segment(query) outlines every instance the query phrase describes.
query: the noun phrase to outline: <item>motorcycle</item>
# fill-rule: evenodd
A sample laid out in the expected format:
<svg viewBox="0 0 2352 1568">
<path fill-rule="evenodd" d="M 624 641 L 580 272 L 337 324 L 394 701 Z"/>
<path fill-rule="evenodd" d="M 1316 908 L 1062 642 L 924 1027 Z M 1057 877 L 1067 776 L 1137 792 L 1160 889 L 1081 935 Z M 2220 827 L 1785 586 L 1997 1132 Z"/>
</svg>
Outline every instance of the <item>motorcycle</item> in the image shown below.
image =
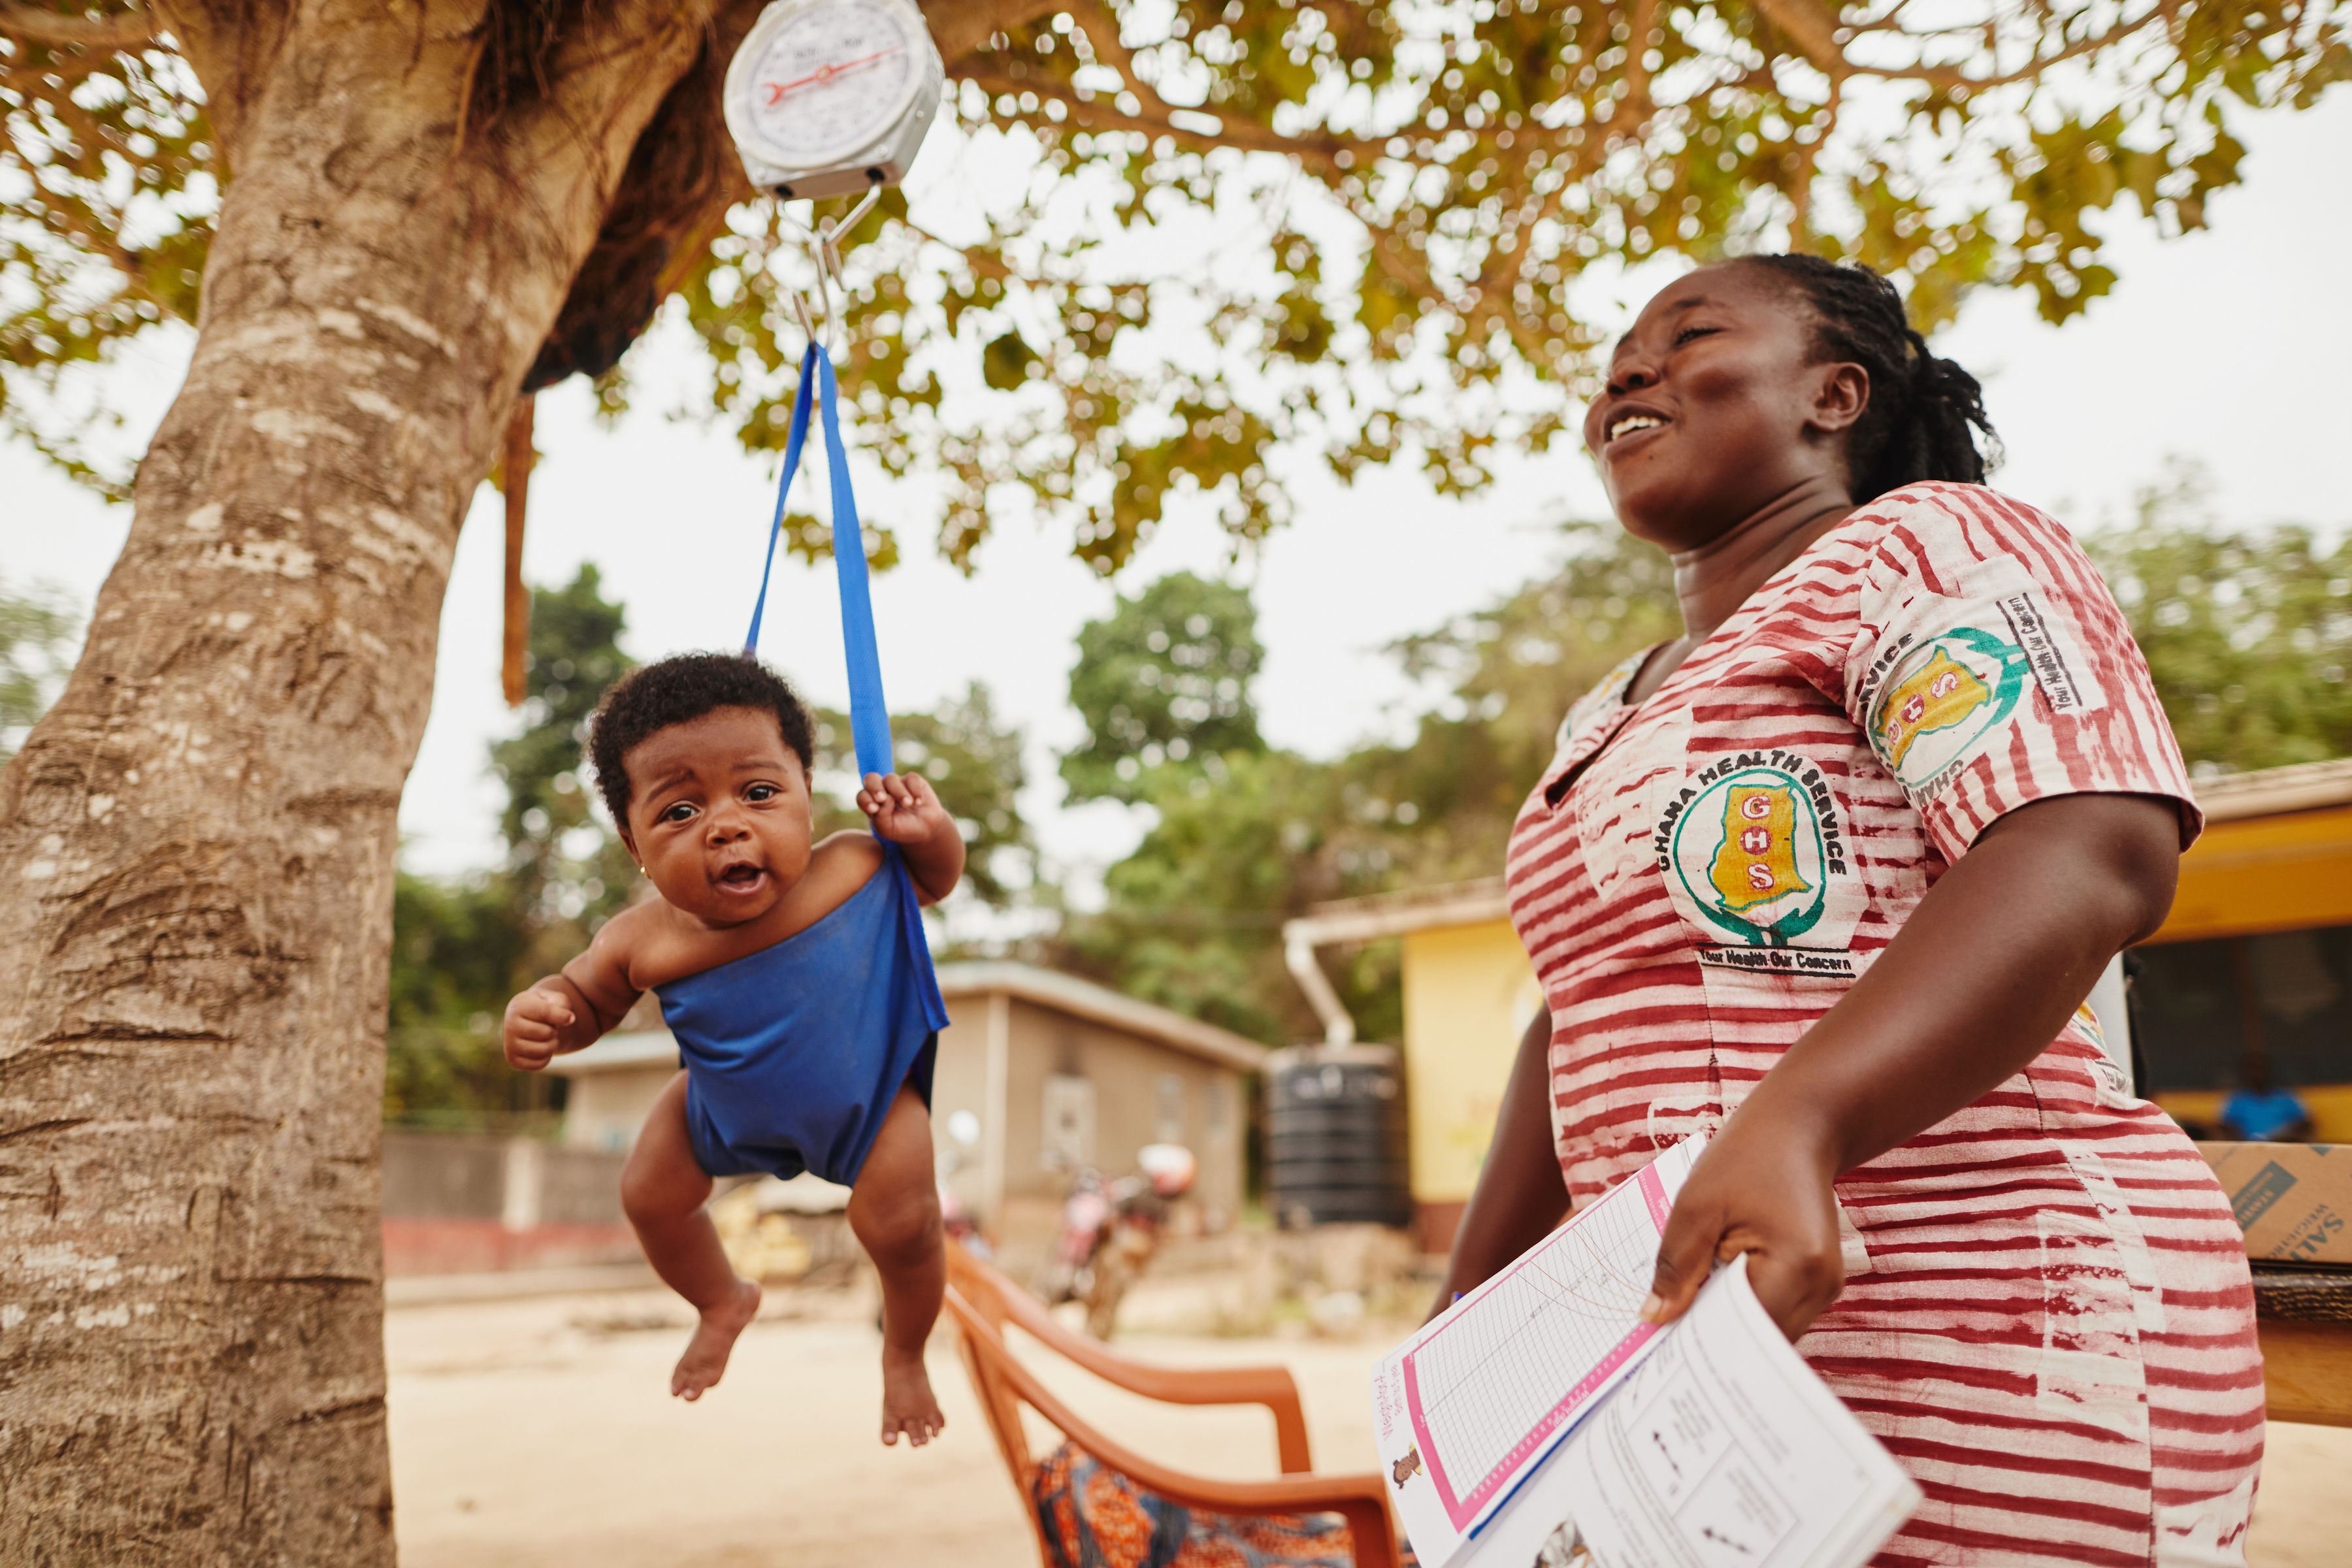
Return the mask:
<svg viewBox="0 0 2352 1568">
<path fill-rule="evenodd" d="M 1108 1183 L 1092 1168 L 1079 1171 L 1064 1203 L 1061 1223 L 1038 1292 L 1052 1305 L 1076 1300 L 1085 1305 L 1087 1331 L 1101 1340 L 1111 1338 L 1118 1305 L 1155 1256 L 1173 1203 L 1192 1187 L 1197 1165 L 1190 1151 L 1174 1144 L 1152 1144 L 1138 1152 L 1139 1173 Z"/>
<path fill-rule="evenodd" d="M 948 1240 L 960 1244 L 969 1254 L 984 1260 L 993 1256 L 992 1247 L 974 1215 L 959 1194 L 943 1179 L 938 1185 L 943 1232 Z"/>
</svg>

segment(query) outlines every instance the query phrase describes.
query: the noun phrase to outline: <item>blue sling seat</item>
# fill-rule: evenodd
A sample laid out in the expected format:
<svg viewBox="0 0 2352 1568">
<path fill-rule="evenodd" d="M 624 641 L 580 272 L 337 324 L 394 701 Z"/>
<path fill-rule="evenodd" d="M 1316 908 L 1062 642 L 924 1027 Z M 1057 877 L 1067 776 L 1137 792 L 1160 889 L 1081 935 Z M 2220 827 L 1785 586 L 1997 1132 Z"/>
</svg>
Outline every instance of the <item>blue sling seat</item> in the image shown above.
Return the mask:
<svg viewBox="0 0 2352 1568">
<path fill-rule="evenodd" d="M 922 925 L 918 895 L 898 846 L 883 841 L 883 864 L 849 899 L 803 930 L 756 952 L 656 988 L 665 1020 L 678 1043 L 688 1077 L 686 1121 L 697 1163 L 711 1176 L 763 1173 L 789 1178 L 805 1170 L 841 1184 L 854 1184 L 899 1088 L 910 1084 L 929 1106 L 938 1033 L 948 1023 Z M 894 772 L 864 550 L 840 433 L 833 367 L 824 346 L 813 343 L 802 364 L 764 571 L 744 653 L 755 656 L 776 542 L 814 403 L 820 405 L 827 453 L 855 748 L 860 774 Z"/>
</svg>

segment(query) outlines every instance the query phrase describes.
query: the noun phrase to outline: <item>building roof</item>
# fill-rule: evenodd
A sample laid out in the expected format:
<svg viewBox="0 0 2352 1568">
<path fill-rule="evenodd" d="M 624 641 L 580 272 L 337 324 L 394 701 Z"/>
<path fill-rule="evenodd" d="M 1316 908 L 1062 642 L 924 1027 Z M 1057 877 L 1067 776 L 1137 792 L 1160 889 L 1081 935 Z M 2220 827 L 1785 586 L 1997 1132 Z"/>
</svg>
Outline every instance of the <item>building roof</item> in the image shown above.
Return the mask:
<svg viewBox="0 0 2352 1568">
<path fill-rule="evenodd" d="M 548 1066 L 547 1071 L 566 1078 L 655 1066 L 675 1068 L 679 1065 L 679 1051 L 674 1037 L 665 1028 L 609 1034 L 579 1052 L 555 1058 Z"/>
<path fill-rule="evenodd" d="M 2209 821 L 2218 822 L 2352 804 L 2352 758 L 2286 766 L 2197 781 L 2192 787 Z"/>
<path fill-rule="evenodd" d="M 1001 993 L 1043 1006 L 1124 1030 L 1190 1054 L 1248 1071 L 1261 1070 L 1269 1051 L 1265 1047 L 1232 1032 L 1082 979 L 1043 967 L 1013 962 L 978 962 L 944 964 L 937 970 L 942 997 L 975 996 Z"/>
<path fill-rule="evenodd" d="M 1500 876 L 1471 881 L 1409 889 L 1314 905 L 1308 914 L 1284 923 L 1286 941 L 1316 946 L 1375 941 L 1442 927 L 1480 924 L 1507 919 L 1508 910 L 1504 879 Z"/>
<path fill-rule="evenodd" d="M 950 1001 L 1003 994 L 1032 1004 L 1104 1025 L 1217 1063 L 1247 1071 L 1262 1070 L 1268 1050 L 1238 1035 L 1085 980 L 1037 966 L 1010 961 L 940 964 L 937 973 L 942 997 Z M 677 1046 L 667 1029 L 611 1034 L 580 1052 L 556 1058 L 547 1069 L 565 1078 L 677 1064 Z"/>
</svg>

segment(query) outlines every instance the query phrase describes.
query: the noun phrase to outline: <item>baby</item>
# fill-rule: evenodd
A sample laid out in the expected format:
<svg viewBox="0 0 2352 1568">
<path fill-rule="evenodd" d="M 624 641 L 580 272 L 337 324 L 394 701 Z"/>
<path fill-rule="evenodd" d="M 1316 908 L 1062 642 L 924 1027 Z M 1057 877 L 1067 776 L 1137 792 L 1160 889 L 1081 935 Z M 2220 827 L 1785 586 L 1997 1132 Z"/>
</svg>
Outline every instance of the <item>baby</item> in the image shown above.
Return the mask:
<svg viewBox="0 0 2352 1568">
<path fill-rule="evenodd" d="M 810 720 L 786 682 L 750 658 L 704 653 L 660 660 L 617 682 L 593 720 L 588 748 L 597 784 L 629 849 L 659 894 L 614 916 L 578 959 L 515 997 L 505 1011 L 502 1043 L 509 1064 L 533 1072 L 614 1028 L 643 992 L 655 990 L 687 1064 L 656 1100 L 622 1176 L 624 1208 L 656 1272 L 698 1310 L 700 1321 L 672 1375 L 672 1394 L 691 1402 L 720 1379 L 734 1343 L 759 1307 L 759 1286 L 734 1273 L 703 1205 L 719 1174 L 814 1173 L 851 1187 L 847 1220 L 879 1270 L 885 1310 L 883 1442 L 924 1445 L 943 1425 L 921 1358 L 943 1295 L 944 1258 L 928 1103 L 940 1009 L 908 892 L 932 903 L 955 888 L 966 857 L 958 828 L 920 775 L 866 773 L 856 800 L 874 827 L 813 841 Z"/>
</svg>

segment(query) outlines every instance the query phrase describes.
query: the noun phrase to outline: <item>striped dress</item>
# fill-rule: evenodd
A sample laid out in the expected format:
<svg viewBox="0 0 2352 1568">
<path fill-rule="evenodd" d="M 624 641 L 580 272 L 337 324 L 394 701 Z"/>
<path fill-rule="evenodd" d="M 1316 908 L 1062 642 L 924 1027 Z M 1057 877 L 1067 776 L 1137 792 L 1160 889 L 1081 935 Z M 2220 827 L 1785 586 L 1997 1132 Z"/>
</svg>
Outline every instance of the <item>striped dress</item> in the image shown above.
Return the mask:
<svg viewBox="0 0 2352 1568">
<path fill-rule="evenodd" d="M 1517 820 L 1507 860 L 1512 916 L 1543 983 L 1554 1026 L 1550 1056 L 1555 1143 L 1573 1201 L 1585 1203 L 1685 1134 L 1714 1129 L 1884 948 L 1937 879 L 2000 814 L 2038 798 L 2075 792 L 2142 792 L 2179 800 L 2186 840 L 2200 825 L 2179 757 L 2136 645 L 2105 587 L 2065 531 L 2043 514 L 1987 489 L 1936 482 L 1894 491 L 1865 506 L 1761 587 L 1643 702 L 1623 700 L 1641 658 L 1630 659 L 1570 712 L 1554 759 Z M 2026 1068 L 1979 1100 L 1837 1183 L 1847 1284 L 1799 1349 L 1924 1487 L 1925 1502 L 1875 1563 L 1894 1564 L 2241 1564 L 2264 1436 L 2263 1379 L 2242 1237 L 2195 1146 L 2109 1065 L 2086 1009 Z"/>
</svg>

